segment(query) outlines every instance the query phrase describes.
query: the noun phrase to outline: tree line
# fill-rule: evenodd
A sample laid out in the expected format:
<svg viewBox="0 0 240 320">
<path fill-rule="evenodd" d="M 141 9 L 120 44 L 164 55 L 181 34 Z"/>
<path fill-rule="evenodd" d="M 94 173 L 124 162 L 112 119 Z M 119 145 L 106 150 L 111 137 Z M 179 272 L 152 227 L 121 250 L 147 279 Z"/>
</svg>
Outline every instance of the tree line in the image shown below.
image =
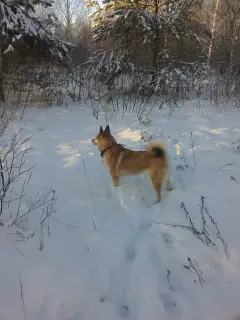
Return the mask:
<svg viewBox="0 0 240 320">
<path fill-rule="evenodd" d="M 6 88 L 16 89 L 25 92 L 31 78 L 31 91 L 40 85 L 45 92 L 52 91 L 52 85 L 60 71 L 62 76 L 60 85 L 65 85 L 69 92 L 70 81 L 76 82 L 81 87 L 84 81 L 91 79 L 103 83 L 111 90 L 116 84 L 115 80 L 127 75 L 135 80 L 131 82 L 131 89 L 144 94 L 151 92 L 158 92 L 162 94 L 171 87 L 176 93 L 183 87 L 188 90 L 196 90 L 196 81 L 202 82 L 212 74 L 237 80 L 240 64 L 240 1 L 236 0 L 119 0 L 115 1 L 105 0 L 101 3 L 95 0 L 60 0 L 56 1 L 48 0 L 1 0 L 0 15 L 0 99 L 4 101 L 6 94 Z M 59 96 L 60 92 L 55 89 L 55 95 L 60 100 Z"/>
</svg>

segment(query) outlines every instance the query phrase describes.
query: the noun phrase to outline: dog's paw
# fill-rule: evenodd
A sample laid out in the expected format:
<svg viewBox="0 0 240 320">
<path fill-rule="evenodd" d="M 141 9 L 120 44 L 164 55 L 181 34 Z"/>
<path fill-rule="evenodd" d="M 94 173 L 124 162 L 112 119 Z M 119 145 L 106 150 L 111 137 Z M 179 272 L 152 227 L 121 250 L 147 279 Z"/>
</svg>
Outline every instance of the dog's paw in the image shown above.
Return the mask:
<svg viewBox="0 0 240 320">
<path fill-rule="evenodd" d="M 119 187 L 120 185 L 120 183 L 113 183 L 113 187 Z"/>
<path fill-rule="evenodd" d="M 153 203 L 153 205 L 155 205 L 161 202 L 162 200 L 163 199 L 159 200 L 155 200 Z"/>
<path fill-rule="evenodd" d="M 175 186 L 172 184 L 168 185 L 167 184 L 166 189 L 167 191 L 171 191 L 175 189 Z"/>
</svg>

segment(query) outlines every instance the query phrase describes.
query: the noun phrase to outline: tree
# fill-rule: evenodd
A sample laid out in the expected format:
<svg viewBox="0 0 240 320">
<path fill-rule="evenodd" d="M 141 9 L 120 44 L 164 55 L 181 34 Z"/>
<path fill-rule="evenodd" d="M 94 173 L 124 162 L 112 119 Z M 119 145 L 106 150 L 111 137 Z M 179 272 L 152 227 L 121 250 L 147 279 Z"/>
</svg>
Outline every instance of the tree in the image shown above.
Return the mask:
<svg viewBox="0 0 240 320">
<path fill-rule="evenodd" d="M 0 65 L 1 67 L 2 54 L 6 54 L 11 51 L 21 43 L 26 43 L 32 46 L 44 48 L 43 55 L 47 55 L 53 59 L 59 61 L 63 61 L 67 58 L 70 58 L 70 50 L 71 46 L 70 43 L 58 40 L 54 32 L 56 19 L 54 15 L 51 11 L 47 14 L 47 18 L 43 19 L 37 15 L 37 8 L 42 7 L 46 9 L 51 8 L 53 4 L 53 0 L 0 0 L 0 33 L 1 37 L 0 50 Z M 0 99 L 4 101 L 3 77 L 1 68 L 0 71 Z"/>
<path fill-rule="evenodd" d="M 216 28 L 216 24 L 217 16 L 220 0 L 216 0 L 215 5 L 212 21 L 211 32 L 211 39 L 209 44 L 208 53 L 207 63 L 209 67 L 211 60 L 212 56 L 213 44 L 215 38 Z"/>
<path fill-rule="evenodd" d="M 79 27 L 83 24 L 86 23 L 86 9 L 83 0 L 57 0 L 59 1 L 55 1 L 55 3 L 54 8 L 60 24 L 60 28 L 62 29 L 64 37 L 67 41 L 76 41 L 79 33 L 80 33 Z"/>
<path fill-rule="evenodd" d="M 105 0 L 103 8 L 99 6 L 98 2 L 93 0 L 89 0 L 88 5 L 94 10 L 90 17 L 93 19 L 93 31 L 95 40 L 103 50 L 102 55 L 97 52 L 97 56 L 93 61 L 96 63 L 99 57 L 99 65 L 106 75 L 107 79 L 111 78 L 106 70 L 112 71 L 117 75 L 121 72 L 120 68 L 125 69 L 127 64 L 135 69 L 148 71 L 152 76 L 152 84 L 156 82 L 156 78 L 161 72 L 165 74 L 167 67 L 170 75 L 170 68 L 175 73 L 176 68 L 183 70 L 193 68 L 195 62 L 200 63 L 207 60 L 204 46 L 201 40 L 198 36 L 198 32 L 201 28 L 201 22 L 196 20 L 196 12 L 201 6 L 202 1 L 198 0 L 174 0 L 170 1 L 154 0 L 123 0 L 113 1 Z M 109 64 L 104 69 L 104 62 Z M 93 70 L 99 71 L 96 65 Z M 191 53 L 195 50 L 195 54 Z"/>
<path fill-rule="evenodd" d="M 233 74 L 233 72 L 238 71 L 240 67 L 240 43 L 239 39 L 240 29 L 240 21 L 239 17 L 240 13 L 240 2 L 237 0 L 209 0 L 204 2 L 204 14 L 203 14 L 206 24 L 210 26 L 210 30 L 211 36 L 208 47 L 207 64 L 212 68 L 216 69 L 220 69 L 221 73 L 225 73 L 225 71 L 229 71 L 229 75 Z"/>
<path fill-rule="evenodd" d="M 229 69 L 230 73 L 232 73 L 234 69 L 234 65 L 236 60 L 235 53 L 237 47 L 240 31 L 240 2 L 237 0 L 226 0 L 224 1 L 223 12 L 226 14 L 228 22 L 226 28 L 225 27 L 226 32 L 228 48 L 229 65 Z"/>
</svg>

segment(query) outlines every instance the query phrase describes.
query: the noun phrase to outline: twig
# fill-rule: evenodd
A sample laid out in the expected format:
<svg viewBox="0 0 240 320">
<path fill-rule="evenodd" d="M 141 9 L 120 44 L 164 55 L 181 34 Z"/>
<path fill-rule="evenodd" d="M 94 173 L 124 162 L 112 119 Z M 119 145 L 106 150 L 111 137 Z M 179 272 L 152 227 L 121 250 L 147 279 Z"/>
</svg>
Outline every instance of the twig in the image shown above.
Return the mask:
<svg viewBox="0 0 240 320">
<path fill-rule="evenodd" d="M 180 207 L 184 211 L 186 215 L 186 219 L 188 220 L 190 225 L 189 228 L 196 237 L 203 242 L 204 242 L 208 245 L 210 244 L 214 246 L 216 245 L 210 238 L 208 231 L 206 229 L 206 224 L 204 218 L 202 219 L 203 225 L 201 233 L 195 226 L 190 216 L 190 215 L 185 206 L 183 202 Z"/>
<path fill-rule="evenodd" d="M 228 259 L 229 259 L 228 248 L 228 247 L 223 238 L 221 235 L 218 225 L 210 214 L 207 206 L 205 201 L 205 197 L 203 196 L 201 196 L 201 204 L 200 211 L 204 211 L 206 215 L 209 219 L 215 228 L 216 232 L 216 237 L 219 239 L 223 246 Z"/>
<path fill-rule="evenodd" d="M 228 247 L 223 238 L 220 232 L 218 225 L 209 212 L 206 204 L 205 197 L 201 195 L 201 204 L 200 206 L 199 204 L 202 223 L 201 229 L 196 227 L 186 207 L 182 201 L 180 208 L 185 212 L 185 215 L 186 219 L 189 223 L 189 225 L 184 225 L 176 223 L 167 223 L 159 221 L 154 221 L 152 220 L 153 223 L 162 225 L 169 226 L 176 228 L 182 228 L 182 229 L 190 231 L 195 237 L 208 246 L 213 245 L 211 246 L 216 246 L 216 243 L 213 242 L 208 231 L 209 227 L 207 223 L 208 219 L 214 227 L 215 229 L 215 234 L 217 238 L 218 239 L 219 239 L 223 246 L 228 259 L 229 259 L 228 248 Z"/>
<path fill-rule="evenodd" d="M 28 143 L 32 136 L 29 136 L 27 131 L 25 130 L 25 126 L 23 126 L 16 132 L 11 132 L 8 137 L 9 144 L 5 146 L 1 151 L 0 162 L 1 178 L 0 195 L 0 216 L 3 211 L 3 207 L 4 203 L 8 203 L 9 208 L 9 201 L 16 201 L 11 199 L 11 192 L 10 190 L 14 184 L 16 182 L 20 179 L 23 174 L 31 172 L 32 167 L 25 169 L 26 162 L 25 158 L 26 154 L 32 150 L 32 147 L 26 147 L 27 142 Z M 10 197 L 7 201 L 6 198 L 8 195 L 10 191 Z M 23 193 L 24 185 L 21 194 L 23 197 L 24 191 Z M 17 216 L 19 212 L 19 208 L 17 209 Z M 26 180 L 23 184 L 25 185 Z M 22 197 L 20 195 L 19 199 Z"/>
<path fill-rule="evenodd" d="M 84 168 L 86 180 L 87 180 L 88 186 L 92 201 L 93 207 L 93 211 L 92 220 L 94 228 L 97 234 L 97 231 L 98 233 L 96 226 L 94 218 L 96 217 L 96 210 L 95 203 L 93 195 L 89 181 L 86 167 L 85 162 L 83 158 L 84 157 L 81 157 Z"/>
<path fill-rule="evenodd" d="M 230 176 L 230 180 L 234 181 L 238 184 L 240 184 L 237 180 L 235 180 L 237 179 L 232 176 Z"/>
<path fill-rule="evenodd" d="M 42 224 L 40 229 L 39 240 L 39 251 L 42 251 L 44 248 L 44 236 L 43 229 L 44 225 Z"/>
<path fill-rule="evenodd" d="M 195 167 L 196 169 L 196 163 L 195 150 L 193 140 L 193 134 L 191 131 L 191 140 L 192 144 L 193 158 Z"/>
<path fill-rule="evenodd" d="M 21 215 L 18 219 L 18 221 L 23 222 L 21 221 L 27 220 L 31 212 L 32 212 L 44 206 L 47 206 L 47 210 L 49 211 L 51 207 L 51 213 L 52 213 L 56 202 L 58 198 L 58 197 L 55 196 L 55 190 L 54 190 L 51 188 L 46 188 L 42 195 L 41 196 L 39 192 L 33 199 L 31 198 L 26 199 L 26 202 L 28 209 L 25 213 L 21 214 Z M 41 221 L 40 223 L 44 222 L 45 221 Z M 46 217 L 47 213 L 45 216 Z M 51 194 L 51 198 L 50 196 Z"/>
<path fill-rule="evenodd" d="M 234 162 L 226 164 L 225 165 L 217 169 L 217 171 L 219 171 L 228 166 L 231 166 L 235 164 Z"/>
<path fill-rule="evenodd" d="M 18 208 L 16 216 L 18 218 L 20 210 L 21 205 L 21 201 L 24 195 L 25 186 L 27 181 L 29 181 L 29 178 L 31 176 L 31 172 L 30 175 L 29 172 L 28 172 L 25 177 L 24 181 L 22 185 L 21 192 L 19 197 Z M 29 175 L 29 177 L 27 176 Z"/>
<path fill-rule="evenodd" d="M 50 220 L 51 216 L 55 211 L 55 205 L 58 198 L 56 195 L 56 194 L 55 190 L 51 189 L 50 188 L 49 193 L 45 193 L 46 195 L 43 199 L 42 205 L 38 205 L 37 208 L 44 206 L 42 209 L 42 214 L 40 220 L 40 224 L 41 228 L 40 229 L 40 233 L 39 237 L 40 243 L 39 250 L 42 251 L 44 247 L 44 226 L 47 227 L 48 233 L 49 238 L 50 236 Z M 52 192 L 52 195 L 50 199 L 49 200 L 49 196 Z M 47 221 L 47 222 L 44 221 L 48 220 Z M 41 199 L 43 198 L 38 198 Z"/>
<path fill-rule="evenodd" d="M 183 168 L 188 168 L 193 171 L 195 171 L 195 170 L 192 165 L 190 161 L 187 157 L 187 156 L 184 151 L 182 147 L 181 143 L 178 143 L 178 147 L 180 152 L 181 152 L 181 158 L 184 162 L 184 166 L 178 166 L 178 169 Z"/>
<path fill-rule="evenodd" d="M 198 276 L 198 280 L 202 287 L 203 287 L 203 284 L 205 281 L 202 276 L 202 272 L 199 267 L 197 262 L 194 258 L 194 262 L 191 258 L 188 257 L 187 259 L 189 263 L 188 265 L 183 265 L 184 268 L 191 271 L 193 270 L 197 275 Z"/>
<path fill-rule="evenodd" d="M 61 224 L 63 224 L 67 226 L 72 228 L 77 229 L 77 227 L 66 222 L 59 219 L 58 219 L 52 215 L 51 214 L 51 219 L 52 219 Z"/>
<path fill-rule="evenodd" d="M 24 256 L 22 252 L 14 246 L 12 242 L 10 242 L 5 236 L 4 238 L 16 251 L 22 256 Z"/>
<path fill-rule="evenodd" d="M 161 225 L 168 226 L 175 228 L 179 228 L 187 230 L 191 232 L 194 236 L 201 241 L 206 243 L 208 246 L 210 242 L 213 246 L 217 245 L 211 241 L 211 239 L 208 240 L 210 241 L 207 241 L 201 237 L 202 233 L 198 231 L 194 225 L 195 224 L 189 225 L 185 225 L 174 223 L 169 223 L 158 221 L 156 221 L 152 220 L 152 223 Z"/>
<path fill-rule="evenodd" d="M 1 188 L 4 194 L 5 190 L 5 181 L 3 169 L 2 159 L 0 155 L 0 162 L 1 178 L 1 184 L 2 184 Z M 0 216 L 2 215 L 3 209 L 3 197 L 1 197 L 0 202 Z"/>
<path fill-rule="evenodd" d="M 170 280 L 170 274 L 171 274 L 170 270 L 167 270 L 167 278 L 169 286 L 170 291 L 173 291 L 172 288 Z"/>
<path fill-rule="evenodd" d="M 20 284 L 21 296 L 22 303 L 24 316 L 24 319 L 27 320 L 26 315 L 26 311 L 24 299 L 23 290 L 23 286 L 21 278 L 20 272 L 18 269 L 19 280 Z"/>
</svg>

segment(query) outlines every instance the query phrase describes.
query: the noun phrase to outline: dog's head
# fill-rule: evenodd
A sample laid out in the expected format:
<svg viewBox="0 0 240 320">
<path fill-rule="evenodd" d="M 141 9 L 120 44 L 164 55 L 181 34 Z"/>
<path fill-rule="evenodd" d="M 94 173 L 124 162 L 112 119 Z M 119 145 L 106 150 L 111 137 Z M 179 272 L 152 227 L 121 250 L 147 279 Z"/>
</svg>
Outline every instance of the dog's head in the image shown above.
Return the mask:
<svg viewBox="0 0 240 320">
<path fill-rule="evenodd" d="M 109 125 L 107 125 L 104 131 L 101 125 L 98 135 L 94 138 L 92 139 L 92 143 L 98 146 L 99 150 L 101 150 L 101 151 L 105 148 L 113 144 L 116 144 L 116 140 L 114 138 L 111 134 Z"/>
</svg>

